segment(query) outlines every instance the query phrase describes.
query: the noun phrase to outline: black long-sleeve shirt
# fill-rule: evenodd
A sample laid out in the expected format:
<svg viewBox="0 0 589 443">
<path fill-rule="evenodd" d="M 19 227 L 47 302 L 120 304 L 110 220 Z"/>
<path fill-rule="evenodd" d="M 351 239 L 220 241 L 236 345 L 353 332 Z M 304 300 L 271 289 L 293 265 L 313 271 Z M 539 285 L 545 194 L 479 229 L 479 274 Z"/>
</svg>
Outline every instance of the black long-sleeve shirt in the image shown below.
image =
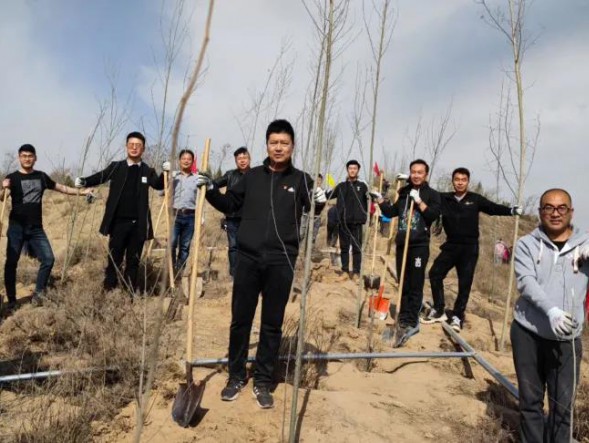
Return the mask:
<svg viewBox="0 0 589 443">
<path fill-rule="evenodd" d="M 228 171 L 222 176 L 215 180 L 214 179 L 214 184 L 219 188 L 227 187 L 227 190 L 234 188 L 237 184 L 243 177 L 246 172 L 242 172 L 238 169 L 234 169 Z M 241 218 L 241 213 L 239 210 L 232 213 L 227 213 L 224 215 L 228 218 L 237 219 Z"/>
<path fill-rule="evenodd" d="M 479 213 L 481 212 L 493 216 L 507 216 L 512 215 L 512 209 L 507 206 L 497 204 L 476 193 L 467 192 L 462 199 L 457 200 L 453 192 L 442 193 L 442 222 L 447 238 L 447 243 L 464 244 L 477 244 L 479 237 Z"/>
<path fill-rule="evenodd" d="M 368 197 L 368 186 L 365 182 L 358 180 L 351 181 L 347 180 L 338 184 L 333 191 L 326 193 L 327 199 L 338 199 L 336 204 L 339 223 L 348 225 L 355 224 L 365 224 L 367 219 Z"/>
</svg>

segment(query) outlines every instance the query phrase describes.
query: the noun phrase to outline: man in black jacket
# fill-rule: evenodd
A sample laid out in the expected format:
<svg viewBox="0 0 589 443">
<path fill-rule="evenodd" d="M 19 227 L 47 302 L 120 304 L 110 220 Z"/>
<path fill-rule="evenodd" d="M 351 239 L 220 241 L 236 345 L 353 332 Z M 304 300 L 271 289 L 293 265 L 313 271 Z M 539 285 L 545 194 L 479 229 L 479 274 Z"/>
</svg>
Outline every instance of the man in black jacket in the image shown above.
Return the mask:
<svg viewBox="0 0 589 443">
<path fill-rule="evenodd" d="M 287 120 L 276 120 L 269 124 L 266 133 L 267 157 L 262 166 L 254 167 L 232 188 L 222 195 L 209 177 L 200 175 L 201 185 L 207 185 L 206 199 L 217 209 L 225 213 L 230 213 L 241 210 L 241 220 L 238 236 L 238 258 L 234 278 L 232 301 L 232 315 L 229 344 L 229 379 L 221 394 L 222 400 L 227 401 L 235 400 L 247 382 L 246 365 L 251 329 L 260 293 L 262 297 L 261 324 L 256 356 L 253 391 L 260 408 L 273 408 L 273 398 L 270 390 L 273 383 L 273 372 L 277 360 L 282 334 L 282 324 L 294 274 L 294 268 L 299 249 L 299 228 L 302 212 L 310 209 L 313 184 L 309 175 L 295 168 L 291 160 L 295 144 L 294 130 Z"/>
<path fill-rule="evenodd" d="M 75 186 L 79 188 L 97 186 L 110 180 L 109 192 L 106 204 L 105 213 L 99 230 L 101 234 L 110 236 L 108 262 L 105 272 L 104 290 L 113 290 L 117 285 L 123 258 L 126 258 L 124 277 L 125 283 L 130 290 L 138 289 L 138 269 L 143 247 L 145 241 L 153 238 L 153 232 L 148 197 L 149 186 L 160 191 L 164 186 L 163 174 L 157 175 L 155 170 L 142 161 L 142 156 L 145 149 L 145 137 L 139 132 L 131 132 L 126 139 L 127 159 L 120 161 L 114 161 L 104 170 L 85 178 L 79 176 L 75 181 Z M 163 169 L 169 172 L 170 164 L 166 161 L 163 165 Z"/>
<path fill-rule="evenodd" d="M 442 193 L 442 222 L 447 238 L 446 242 L 441 246 L 441 252 L 435 260 L 429 272 L 433 301 L 433 306 L 420 321 L 425 324 L 440 322 L 447 320 L 445 311 L 444 290 L 443 281 L 450 270 L 455 266 L 458 277 L 458 292 L 450 322 L 451 327 L 458 332 L 461 330 L 472 284 L 479 251 L 479 212 L 494 216 L 502 216 L 521 215 L 521 210 L 519 206 L 509 207 L 493 203 L 482 196 L 468 191 L 470 176 L 470 170 L 461 167 L 454 170 L 452 174 L 452 181 L 454 192 Z"/>
<path fill-rule="evenodd" d="M 221 177 L 213 182 L 217 188 L 227 187 L 227 190 L 234 188 L 244 175 L 250 168 L 250 155 L 246 147 L 244 146 L 237 149 L 234 153 L 236 168 L 228 171 Z M 234 277 L 235 268 L 238 255 L 237 252 L 237 234 L 241 219 L 241 211 L 239 210 L 234 212 L 225 214 L 225 223 L 228 241 L 229 274 Z"/>
<path fill-rule="evenodd" d="M 340 253 L 342 268 L 342 272 L 349 273 L 349 251 L 351 246 L 353 264 L 351 276 L 359 276 L 361 271 L 362 251 L 362 233 L 363 225 L 366 223 L 368 211 L 368 188 L 367 184 L 358 178 L 360 167 L 359 161 L 354 160 L 349 160 L 346 165 L 348 175 L 346 181 L 339 183 L 333 191 L 326 193 L 328 199 L 337 199 L 336 203 L 339 225 L 339 231 Z"/>
<path fill-rule="evenodd" d="M 429 166 L 424 160 L 418 159 L 410 163 L 409 183 L 399 191 L 399 197 L 396 203 L 392 204 L 384 201 L 381 195 L 377 193 L 371 193 L 377 201 L 383 214 L 390 218 L 399 216 L 398 230 L 395 241 L 396 245 L 396 258 L 397 276 L 401 276 L 402 260 L 410 210 L 410 203 L 412 199 L 414 207 L 411 219 L 411 228 L 407 253 L 405 277 L 401 295 L 401 303 L 394 346 L 398 347 L 403 346 L 410 337 L 419 332 L 419 313 L 422 306 L 425 271 L 429 257 L 430 225 L 440 216 L 440 194 L 436 191 L 429 187 L 427 180 L 429 171 Z"/>
</svg>

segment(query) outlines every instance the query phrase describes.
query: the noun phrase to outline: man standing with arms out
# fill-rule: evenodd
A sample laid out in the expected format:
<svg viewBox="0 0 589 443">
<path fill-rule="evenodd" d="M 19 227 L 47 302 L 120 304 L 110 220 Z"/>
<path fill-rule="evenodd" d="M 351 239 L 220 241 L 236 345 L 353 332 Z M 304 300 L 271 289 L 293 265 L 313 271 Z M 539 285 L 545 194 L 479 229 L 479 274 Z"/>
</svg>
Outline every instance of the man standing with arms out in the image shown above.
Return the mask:
<svg viewBox="0 0 589 443">
<path fill-rule="evenodd" d="M 126 142 L 127 159 L 120 161 L 114 161 L 104 170 L 85 178 L 79 177 L 75 179 L 75 186 L 79 188 L 97 186 L 110 180 L 109 192 L 104 215 L 100 229 L 101 234 L 110 236 L 109 241 L 108 264 L 105 271 L 104 288 L 107 292 L 116 288 L 121 267 L 124 258 L 126 259 L 124 277 L 125 286 L 131 291 L 139 289 L 138 270 L 143 247 L 145 241 L 153 238 L 153 232 L 149 204 L 149 186 L 160 191 L 164 186 L 163 174 L 157 175 L 154 169 L 141 160 L 145 149 L 145 138 L 141 132 L 132 132 L 127 135 Z M 162 164 L 165 171 L 169 171 L 171 165 L 167 161 Z"/>
<path fill-rule="evenodd" d="M 37 275 L 36 284 L 32 300 L 33 304 L 41 304 L 42 296 L 48 282 L 54 262 L 54 257 L 51 246 L 43 228 L 42 217 L 42 200 L 45 189 L 54 190 L 67 195 L 88 195 L 92 193 L 91 188 L 80 193 L 76 189 L 54 182 L 45 172 L 33 170 L 37 159 L 35 149 L 30 143 L 21 146 L 18 150 L 20 169 L 8 175 L 2 182 L 2 191 L 1 200 L 7 198 L 7 190 L 9 190 L 12 202 L 7 233 L 7 244 L 4 277 L 9 310 L 16 307 L 16 272 L 23 245 L 26 242 L 40 262 L 40 267 Z"/>
<path fill-rule="evenodd" d="M 435 260 L 429 272 L 433 301 L 433 306 L 421 321 L 425 324 L 430 324 L 446 320 L 443 280 L 454 266 L 458 276 L 458 293 L 451 316 L 450 326 L 459 333 L 464 321 L 466 307 L 468 302 L 479 252 L 479 212 L 494 216 L 501 216 L 522 215 L 520 206 L 510 207 L 496 204 L 479 195 L 468 190 L 470 171 L 462 167 L 454 170 L 452 174 L 452 184 L 455 192 L 441 193 L 442 207 L 441 205 L 442 222 L 447 238 L 446 242 L 441 246 L 441 252 Z"/>
<path fill-rule="evenodd" d="M 192 173 L 192 168 L 194 161 L 194 153 L 188 149 L 184 149 L 180 151 L 179 157 L 180 171 L 174 174 L 173 181 L 173 202 L 174 226 L 172 240 L 172 259 L 174 272 L 174 276 L 178 276 L 183 272 L 187 259 L 189 255 L 190 247 L 194 232 L 194 221 L 197 192 L 197 174 Z"/>
<path fill-rule="evenodd" d="M 429 257 L 430 225 L 440 216 L 440 196 L 438 192 L 429 187 L 427 180 L 429 172 L 429 166 L 424 160 L 418 159 L 410 163 L 409 183 L 399 191 L 399 197 L 396 203 L 392 204 L 383 200 L 381 195 L 377 193 L 370 193 L 378 202 L 383 214 L 388 218 L 399 216 L 398 230 L 395 241 L 396 245 L 396 260 L 397 274 L 400 278 L 401 274 L 402 260 L 410 210 L 410 203 L 413 199 L 414 207 L 411 222 L 411 228 L 407 253 L 406 266 L 403 288 L 401 288 L 401 303 L 394 346 L 399 347 L 403 346 L 409 338 L 419 332 L 419 313 L 422 306 L 425 271 Z M 401 174 L 396 179 L 405 179 L 407 175 Z"/>
<path fill-rule="evenodd" d="M 261 324 L 255 364 L 253 392 L 259 406 L 265 409 L 274 406 L 271 390 L 282 334 L 282 325 L 294 274 L 294 268 L 299 249 L 299 226 L 303 210 L 309 210 L 311 204 L 310 197 L 313 192 L 313 184 L 309 175 L 295 168 L 291 160 L 295 144 L 294 130 L 287 120 L 277 120 L 270 123 L 266 132 L 267 156 L 262 166 L 254 167 L 231 189 L 222 195 L 211 180 L 203 174 L 199 176 L 200 183 L 207 186 L 206 199 L 217 209 L 225 213 L 232 213 L 241 209 L 242 218 L 237 239 L 239 257 L 235 271 L 232 298 L 232 316 L 229 343 L 229 379 L 221 394 L 222 401 L 234 401 L 247 383 L 246 364 L 252 325 L 260 293 L 262 298 Z"/>
<path fill-rule="evenodd" d="M 340 254 L 343 273 L 349 273 L 349 254 L 350 246 L 352 249 L 352 258 L 353 266 L 349 277 L 359 277 L 361 270 L 362 253 L 361 249 L 362 245 L 362 229 L 367 220 L 368 202 L 368 188 L 367 184 L 359 179 L 360 163 L 355 160 L 349 160 L 346 165 L 348 175 L 346 181 L 339 183 L 332 192 L 327 192 L 327 199 L 337 199 L 336 205 L 339 223 L 339 232 Z"/>
<path fill-rule="evenodd" d="M 581 232 L 571 224 L 573 213 L 572 200 L 568 192 L 562 189 L 549 189 L 541 196 L 539 210 L 540 226 L 517 242 L 515 252 L 515 272 L 520 296 L 514 305 L 514 320 L 511 327 L 511 340 L 519 390 L 520 426 L 520 437 L 523 442 L 568 442 L 570 438 L 571 415 L 582 354 L 581 336 L 584 319 L 584 305 L 589 279 L 589 234 Z M 548 418 L 544 417 L 543 404 L 546 390 L 549 407 Z"/>
<path fill-rule="evenodd" d="M 237 149 L 234 153 L 236 168 L 228 171 L 221 177 L 213 182 L 217 188 L 227 187 L 227 190 L 234 188 L 246 172 L 250 170 L 250 155 L 246 147 L 244 146 Z M 228 241 L 228 248 L 229 270 L 230 275 L 234 277 L 235 269 L 238 255 L 237 238 L 237 233 L 239 229 L 241 218 L 241 211 L 239 210 L 234 212 L 225 214 L 226 229 Z"/>
</svg>

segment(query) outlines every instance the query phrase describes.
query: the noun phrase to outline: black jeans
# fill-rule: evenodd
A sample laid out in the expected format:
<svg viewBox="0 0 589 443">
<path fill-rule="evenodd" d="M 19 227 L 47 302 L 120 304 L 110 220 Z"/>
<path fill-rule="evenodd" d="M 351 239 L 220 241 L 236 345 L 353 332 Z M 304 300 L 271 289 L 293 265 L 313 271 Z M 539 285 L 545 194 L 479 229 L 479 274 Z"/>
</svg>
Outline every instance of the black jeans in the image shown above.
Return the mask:
<svg viewBox="0 0 589 443">
<path fill-rule="evenodd" d="M 340 253 L 341 257 L 342 269 L 345 273 L 349 271 L 349 250 L 351 245 L 352 251 L 353 267 L 352 269 L 354 273 L 361 273 L 361 264 L 362 230 L 363 224 L 340 224 L 339 229 Z"/>
<path fill-rule="evenodd" d="M 51 246 L 45 232 L 41 226 L 24 226 L 17 222 L 10 221 L 7 233 L 7 242 L 6 257 L 4 277 L 7 297 L 9 301 L 16 301 L 16 272 L 18 263 L 24 243 L 26 242 L 36 258 L 40 261 L 40 265 L 36 281 L 35 294 L 40 295 L 46 287 L 55 261 Z"/>
<path fill-rule="evenodd" d="M 425 271 L 429 257 L 429 244 L 417 246 L 409 246 L 407 253 L 407 258 L 404 283 L 402 288 L 401 303 L 399 314 L 399 324 L 402 326 L 416 326 L 418 323 L 418 317 L 421 309 L 423 298 L 423 291 L 425 276 Z M 403 245 L 397 245 L 396 250 L 396 262 L 397 274 L 400 278 L 401 274 L 403 250 Z"/>
<path fill-rule="evenodd" d="M 442 312 L 445 307 L 444 288 L 443 281 L 452 268 L 456 267 L 458 278 L 458 294 L 454 305 L 453 314 L 463 321 L 472 285 L 477 262 L 478 258 L 479 248 L 478 244 L 458 244 L 446 243 L 441 246 L 441 252 L 435 260 L 429 272 L 429 276 L 434 306 L 437 312 Z"/>
<path fill-rule="evenodd" d="M 327 224 L 327 246 L 330 247 L 335 247 L 337 243 L 338 235 L 338 226 L 336 223 L 335 225 Z"/>
<path fill-rule="evenodd" d="M 241 218 L 226 218 L 226 228 L 228 243 L 228 252 L 229 268 L 229 272 L 231 276 L 235 276 L 235 270 L 238 258 L 237 234 L 240 224 Z"/>
<path fill-rule="evenodd" d="M 232 317 L 230 329 L 229 352 L 229 376 L 234 379 L 245 380 L 247 376 L 246 371 L 246 364 L 250 340 L 250 333 L 260 293 L 262 297 L 261 322 L 259 341 L 257 348 L 254 376 L 254 384 L 258 386 L 273 384 L 273 373 L 278 356 L 282 335 L 282 327 L 286 305 L 288 301 L 293 277 L 293 273 L 289 264 L 269 265 L 258 262 L 240 253 L 235 272 L 232 299 Z"/>
<path fill-rule="evenodd" d="M 515 370 L 517 375 L 519 391 L 520 423 L 520 437 L 522 442 L 553 442 L 557 443 L 569 441 L 570 423 L 570 409 L 575 387 L 573 383 L 573 347 L 571 341 L 560 341 L 544 339 L 519 325 L 518 321 L 513 321 L 511 328 L 511 338 Z M 578 337 L 575 341 L 577 384 L 580 378 L 580 363 L 582 356 L 582 342 Z M 543 407 L 546 389 L 548 393 L 548 416 L 545 420 Z"/>
<path fill-rule="evenodd" d="M 121 270 L 123 259 L 125 259 L 124 282 L 128 289 L 135 290 L 139 287 L 137 278 L 140 260 L 145 239 L 145 234 L 139 232 L 138 225 L 136 220 L 115 220 L 110 230 L 108 263 L 105 273 L 104 288 L 107 290 L 113 290 L 118 284 L 118 279 L 121 275 Z"/>
</svg>

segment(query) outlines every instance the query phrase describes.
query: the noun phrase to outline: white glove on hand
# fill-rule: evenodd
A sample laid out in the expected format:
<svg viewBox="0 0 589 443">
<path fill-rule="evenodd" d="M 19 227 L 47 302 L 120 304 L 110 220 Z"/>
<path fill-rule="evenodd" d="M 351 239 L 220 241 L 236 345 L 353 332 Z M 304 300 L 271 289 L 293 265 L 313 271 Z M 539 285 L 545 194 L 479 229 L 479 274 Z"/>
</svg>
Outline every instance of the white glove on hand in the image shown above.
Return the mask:
<svg viewBox="0 0 589 443">
<path fill-rule="evenodd" d="M 200 173 L 196 175 L 196 181 L 197 187 L 206 187 L 207 190 L 210 190 L 214 188 L 214 186 L 211 178 L 207 175 Z"/>
<path fill-rule="evenodd" d="M 398 173 L 396 176 L 396 180 L 398 181 L 405 180 L 405 181 L 409 179 L 409 175 L 404 173 Z"/>
<path fill-rule="evenodd" d="M 559 337 L 570 336 L 572 333 L 576 323 L 573 319 L 570 313 L 568 313 L 557 307 L 553 307 L 547 312 L 552 330 L 555 335 Z"/>
<path fill-rule="evenodd" d="M 171 167 L 171 165 L 169 161 L 164 161 L 162 164 L 162 170 L 168 172 L 170 171 Z"/>
<path fill-rule="evenodd" d="M 579 248 L 574 251 L 573 257 L 573 261 L 574 272 L 578 272 L 578 267 L 589 261 L 589 244 L 585 244 Z"/>
<path fill-rule="evenodd" d="M 410 198 L 412 198 L 415 203 L 419 205 L 422 201 L 421 197 L 420 199 L 420 194 L 419 189 L 412 189 L 409 194 Z"/>
<path fill-rule="evenodd" d="M 518 205 L 514 205 L 511 210 L 511 214 L 515 216 L 515 215 L 520 216 L 523 214 L 523 209 Z"/>
<path fill-rule="evenodd" d="M 76 177 L 74 183 L 75 188 L 84 188 L 86 184 L 86 180 L 84 178 L 80 177 Z"/>
<path fill-rule="evenodd" d="M 370 193 L 369 191 L 370 198 L 371 196 L 372 201 L 378 201 L 382 199 L 383 198 L 382 194 L 376 191 L 371 191 Z"/>
<path fill-rule="evenodd" d="M 327 202 L 327 200 L 326 195 L 324 190 L 320 188 L 316 188 L 316 190 L 314 192 L 314 197 L 315 203 L 323 204 Z"/>
</svg>

